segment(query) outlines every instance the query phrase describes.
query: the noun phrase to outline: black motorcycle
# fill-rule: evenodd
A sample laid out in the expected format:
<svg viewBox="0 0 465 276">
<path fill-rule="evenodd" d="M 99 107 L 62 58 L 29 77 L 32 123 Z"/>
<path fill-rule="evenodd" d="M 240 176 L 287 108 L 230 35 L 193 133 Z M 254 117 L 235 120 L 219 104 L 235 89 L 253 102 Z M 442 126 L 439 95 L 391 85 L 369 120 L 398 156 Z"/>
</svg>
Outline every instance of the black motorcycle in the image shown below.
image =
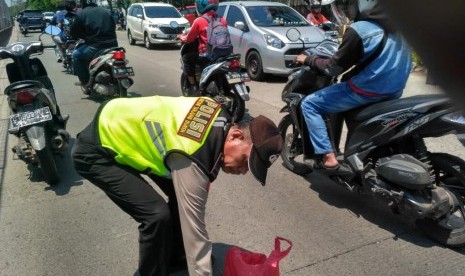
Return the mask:
<svg viewBox="0 0 465 276">
<path fill-rule="evenodd" d="M 212 98 L 226 108 L 236 121 L 240 121 L 243 117 L 245 113 L 245 102 L 250 99 L 249 94 L 250 88 L 244 83 L 250 81 L 249 75 L 245 72 L 241 72 L 240 59 L 240 54 L 232 54 L 228 56 L 219 58 L 209 64 L 205 68 L 197 63 L 196 70 L 196 82 L 199 88 L 199 95 L 189 95 L 189 88 L 190 85 L 186 75 L 182 72 L 180 82 L 183 96 L 206 96 Z M 185 52 L 187 47 L 196 49 L 196 43 L 182 45 L 181 51 L 181 55 Z M 183 62 L 181 57 L 181 70 L 183 67 Z"/>
<path fill-rule="evenodd" d="M 450 133 L 456 133 L 459 140 L 465 147 L 465 116 L 445 95 L 420 95 L 371 104 L 342 113 L 326 116 L 325 120 L 334 148 L 338 151 L 342 129 L 339 118 L 344 118 L 348 130 L 343 153 L 339 155 L 340 162 L 349 168 L 350 172 L 341 173 L 337 171 L 321 171 L 325 175 L 350 191 L 373 195 L 387 203 L 394 213 L 401 215 L 415 222 L 419 229 L 431 238 L 447 246 L 456 247 L 465 246 L 465 161 L 451 154 L 429 152 L 423 140 L 428 137 L 441 137 Z M 291 75 L 282 92 L 282 99 L 286 104 L 280 112 L 287 113 L 282 119 L 278 126 L 284 140 L 284 145 L 281 155 L 285 167 L 297 174 L 302 175 L 316 171 L 313 167 L 318 157 L 314 152 L 300 105 L 302 98 L 318 90 L 334 83 L 335 79 L 307 66 L 303 66 Z M 337 49 L 330 41 L 324 41 L 314 48 L 304 51 L 308 55 L 331 56 Z"/>
<path fill-rule="evenodd" d="M 6 70 L 10 84 L 5 89 L 5 93 L 8 97 L 8 103 L 11 110 L 10 121 L 8 131 L 18 138 L 18 143 L 11 149 L 19 158 L 28 164 L 40 167 L 46 182 L 52 185 L 60 181 L 55 156 L 63 152 L 67 146 L 70 135 L 65 129 L 68 116 L 61 116 L 55 97 L 53 86 L 41 61 L 30 56 L 43 54 L 44 48 L 51 48 L 55 46 L 43 46 L 40 34 L 39 41 L 31 42 L 17 42 L 4 47 L 0 47 L 0 59 L 10 59 L 14 61 L 6 65 Z M 55 35 L 61 30 L 54 26 L 49 26 L 45 29 L 45 33 Z"/>
</svg>

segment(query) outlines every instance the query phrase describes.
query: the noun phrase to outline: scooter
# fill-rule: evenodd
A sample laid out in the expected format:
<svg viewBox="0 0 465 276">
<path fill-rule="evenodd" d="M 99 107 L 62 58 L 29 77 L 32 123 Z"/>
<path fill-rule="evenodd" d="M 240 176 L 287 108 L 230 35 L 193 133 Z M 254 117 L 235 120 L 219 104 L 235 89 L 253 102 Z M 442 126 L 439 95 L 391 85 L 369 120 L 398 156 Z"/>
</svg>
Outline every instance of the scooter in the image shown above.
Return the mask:
<svg viewBox="0 0 465 276">
<path fill-rule="evenodd" d="M 112 47 L 114 48 L 102 49 L 101 51 L 97 52 L 93 59 L 89 65 L 89 72 L 90 78 L 87 84 L 81 86 L 83 93 L 89 95 L 92 93 L 96 93 L 102 96 L 115 97 L 127 97 L 127 89 L 135 82 L 129 77 L 134 76 L 134 71 L 132 67 L 127 67 L 128 61 L 125 54 L 126 52 L 123 47 Z M 75 46 L 76 50 L 84 41 L 80 40 Z"/>
<path fill-rule="evenodd" d="M 199 91 L 198 95 L 189 95 L 189 89 L 190 85 L 186 75 L 182 72 L 180 80 L 182 93 L 185 96 L 205 96 L 210 97 L 224 106 L 233 117 L 234 121 L 240 121 L 243 117 L 245 113 L 245 101 L 250 100 L 249 92 L 250 88 L 245 83 L 251 81 L 247 72 L 241 72 L 240 61 L 240 54 L 232 54 L 228 56 L 219 58 L 206 67 L 202 70 L 198 63 L 196 67 L 196 83 L 198 83 Z M 188 44 L 183 44 L 181 50 L 181 55 L 184 51 L 185 47 L 193 47 Z M 181 70 L 183 67 L 183 62 L 181 57 Z"/>
<path fill-rule="evenodd" d="M 37 58 L 30 58 L 33 55 L 43 54 L 44 48 L 51 48 L 55 46 L 44 46 L 40 38 L 44 33 L 55 35 L 60 32 L 59 28 L 49 25 L 39 37 L 39 41 L 29 42 L 17 42 L 4 47 L 0 47 L 0 59 L 10 59 L 14 61 L 6 65 L 6 70 L 10 84 L 6 87 L 4 92 L 7 96 L 9 106 L 11 110 L 8 132 L 18 138 L 17 144 L 12 149 L 15 154 L 26 163 L 40 168 L 47 183 L 51 185 L 58 183 L 59 177 L 55 156 L 63 153 L 67 147 L 70 136 L 65 128 L 69 116 L 62 116 L 56 101 L 53 86 L 41 61 Z"/>
<path fill-rule="evenodd" d="M 324 116 L 334 149 L 338 152 L 342 128 L 338 121 L 339 116 L 345 119 L 348 131 L 345 142 L 344 153 L 340 153 L 340 162 L 348 167 L 349 171 L 342 174 L 336 170 L 316 170 L 314 165 L 320 157 L 314 152 L 300 105 L 301 101 L 305 96 L 335 83 L 335 79 L 307 66 L 302 66 L 290 75 L 282 93 L 282 100 L 286 103 L 281 112 L 286 114 L 281 120 L 278 127 L 284 140 L 284 145 L 281 155 L 285 167 L 297 174 L 302 175 L 318 171 L 350 191 L 373 196 L 385 202 L 393 212 L 413 221 L 430 238 L 450 247 L 458 247 L 465 246 L 465 161 L 451 154 L 429 152 L 424 139 L 430 137 L 440 137 L 454 132 L 459 140 L 465 147 L 465 118 L 462 111 L 457 108 L 450 99 L 442 95 L 421 95 L 386 101 L 365 106 L 342 113 Z M 332 41 L 324 41 L 315 47 L 305 51 L 305 55 L 331 56 L 337 49 Z M 300 36 L 297 30 L 287 34 L 292 41 L 297 41 Z"/>
</svg>

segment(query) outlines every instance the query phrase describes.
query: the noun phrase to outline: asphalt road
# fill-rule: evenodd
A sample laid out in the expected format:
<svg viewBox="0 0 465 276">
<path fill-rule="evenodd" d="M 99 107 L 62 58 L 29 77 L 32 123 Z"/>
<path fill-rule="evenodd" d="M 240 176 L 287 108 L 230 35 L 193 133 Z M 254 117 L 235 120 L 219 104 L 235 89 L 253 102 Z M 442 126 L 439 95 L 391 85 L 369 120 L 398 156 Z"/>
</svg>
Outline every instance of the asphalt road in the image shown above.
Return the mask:
<svg viewBox="0 0 465 276">
<path fill-rule="evenodd" d="M 283 275 L 465 275 L 465 249 L 452 250 L 441 246 L 425 237 L 410 223 L 401 219 L 375 200 L 350 193 L 319 175 L 298 176 L 285 169 L 279 161 L 274 163 L 269 173 L 267 186 L 263 187 L 250 176 L 231 176 L 221 173 L 211 188 L 207 213 L 207 224 L 217 262 L 214 267 L 214 275 L 222 275 L 225 255 L 229 247 L 234 245 L 249 250 L 268 254 L 273 250 L 275 236 L 282 236 L 293 241 L 292 252 L 279 264 Z M 12 155 L 11 148 L 16 140 L 6 132 L 9 112 L 5 95 L 0 95 L 0 275 L 133 275 L 138 261 L 137 224 L 110 201 L 103 192 L 75 173 L 68 154 L 59 159 L 59 164 L 62 180 L 56 187 L 49 187 L 35 170 L 30 171 L 24 163 Z M 155 95 L 180 95 L 179 77 L 181 72 L 178 47 L 160 47 L 149 51 L 141 45 L 129 46 L 123 32 L 118 32 L 120 44 L 127 48 L 127 57 L 135 72 L 135 85 L 129 89 L 131 97 Z M 100 103 L 87 97 L 73 83 L 78 79 L 63 72 L 61 64 L 57 62 L 51 49 L 38 57 L 44 62 L 55 88 L 61 111 L 71 115 L 67 128 L 73 137 L 89 123 Z M 278 123 L 282 116 L 279 111 L 283 105 L 279 97 L 286 78 L 270 77 L 263 83 L 250 82 L 251 100 L 246 103 L 249 115 L 265 114 Z M 465 150 L 453 136 L 427 140 L 431 151 L 451 152 L 465 159 Z M 437 87 L 425 85 L 424 73 L 412 73 L 405 95 L 440 92 Z M 4 63 L 0 62 L 0 90 L 8 84 Z M 37 33 L 24 38 L 14 30 L 11 41 L 37 39 Z M 52 43 L 49 37 L 43 36 L 44 41 Z"/>
</svg>

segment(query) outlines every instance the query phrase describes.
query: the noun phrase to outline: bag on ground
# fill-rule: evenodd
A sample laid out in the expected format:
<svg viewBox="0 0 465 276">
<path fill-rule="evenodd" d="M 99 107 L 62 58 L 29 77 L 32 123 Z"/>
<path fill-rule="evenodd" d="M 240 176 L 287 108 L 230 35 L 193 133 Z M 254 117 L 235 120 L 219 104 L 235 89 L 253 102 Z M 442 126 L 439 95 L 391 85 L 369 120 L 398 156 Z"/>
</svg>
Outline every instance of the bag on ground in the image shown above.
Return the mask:
<svg viewBox="0 0 465 276">
<path fill-rule="evenodd" d="M 287 239 L 279 237 L 275 237 L 275 248 L 268 257 L 261 253 L 257 253 L 246 251 L 234 246 L 229 249 L 226 256 L 225 265 L 223 276 L 280 276 L 279 263 L 290 251 L 292 247 L 292 242 Z M 281 251 L 281 241 L 287 242 L 290 246 L 285 250 Z"/>
</svg>

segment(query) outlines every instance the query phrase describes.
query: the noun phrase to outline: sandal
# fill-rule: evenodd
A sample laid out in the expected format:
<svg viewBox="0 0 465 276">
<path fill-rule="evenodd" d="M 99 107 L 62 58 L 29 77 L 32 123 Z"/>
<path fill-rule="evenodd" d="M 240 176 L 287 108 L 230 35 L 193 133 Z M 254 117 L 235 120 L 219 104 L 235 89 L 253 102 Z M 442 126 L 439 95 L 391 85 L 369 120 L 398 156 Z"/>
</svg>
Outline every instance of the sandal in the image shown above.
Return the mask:
<svg viewBox="0 0 465 276">
<path fill-rule="evenodd" d="M 314 164 L 314 169 L 317 170 L 322 173 L 333 175 L 348 175 L 352 174 L 352 171 L 348 165 L 343 163 L 338 163 L 337 165 L 330 167 L 324 165 L 322 161 L 319 161 Z"/>
</svg>

